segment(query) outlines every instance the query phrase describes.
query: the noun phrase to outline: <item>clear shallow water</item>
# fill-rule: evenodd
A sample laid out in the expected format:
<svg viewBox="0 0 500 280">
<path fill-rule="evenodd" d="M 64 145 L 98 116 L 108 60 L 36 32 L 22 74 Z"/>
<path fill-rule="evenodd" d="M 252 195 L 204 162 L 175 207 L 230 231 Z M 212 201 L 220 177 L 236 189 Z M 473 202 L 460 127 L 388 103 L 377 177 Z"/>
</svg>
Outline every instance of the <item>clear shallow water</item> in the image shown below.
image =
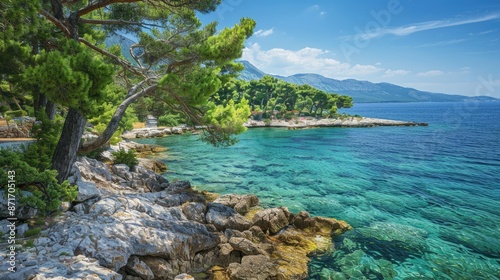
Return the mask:
<svg viewBox="0 0 500 280">
<path fill-rule="evenodd" d="M 201 189 L 222 193 L 256 193 L 264 205 L 273 206 L 284 205 L 294 212 L 306 210 L 313 214 L 343 219 L 350 223 L 355 229 L 336 239 L 336 253 L 315 258 L 310 265 L 310 279 L 500 279 L 500 102 L 486 103 L 422 103 L 400 104 L 358 104 L 345 112 L 366 116 L 431 123 L 426 127 L 329 128 L 300 130 L 270 129 L 252 129 L 239 136 L 240 143 L 227 149 L 216 149 L 197 140 L 197 136 L 174 136 L 158 139 L 143 139 L 141 143 L 155 143 L 169 148 L 164 159 L 170 170 L 166 177 L 189 180 Z"/>
</svg>

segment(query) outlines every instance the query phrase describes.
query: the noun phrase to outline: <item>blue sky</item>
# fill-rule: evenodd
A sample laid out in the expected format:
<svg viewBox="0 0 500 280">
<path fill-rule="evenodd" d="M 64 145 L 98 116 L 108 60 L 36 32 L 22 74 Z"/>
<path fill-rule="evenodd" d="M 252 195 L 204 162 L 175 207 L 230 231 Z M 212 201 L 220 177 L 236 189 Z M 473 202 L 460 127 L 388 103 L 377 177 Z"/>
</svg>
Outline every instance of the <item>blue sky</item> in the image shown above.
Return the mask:
<svg viewBox="0 0 500 280">
<path fill-rule="evenodd" d="M 286 76 L 298 73 L 315 73 L 337 79 L 351 78 L 376 82 L 387 82 L 429 91 L 472 96 L 485 95 L 500 98 L 500 1 L 494 0 L 456 1 L 366 0 L 355 1 L 323 0 L 312 1 L 258 0 L 223 0 L 217 11 L 200 17 L 204 23 L 219 21 L 219 28 L 231 26 L 239 22 L 240 17 L 251 17 L 257 24 L 254 35 L 247 40 L 243 57 L 265 72 Z"/>
</svg>

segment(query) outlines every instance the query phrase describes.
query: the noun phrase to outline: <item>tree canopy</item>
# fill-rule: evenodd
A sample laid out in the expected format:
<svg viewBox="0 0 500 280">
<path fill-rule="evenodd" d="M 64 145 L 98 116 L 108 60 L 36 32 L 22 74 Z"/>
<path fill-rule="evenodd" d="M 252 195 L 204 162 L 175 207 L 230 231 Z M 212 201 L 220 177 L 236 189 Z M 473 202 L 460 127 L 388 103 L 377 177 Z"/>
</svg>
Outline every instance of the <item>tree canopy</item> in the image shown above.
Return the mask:
<svg viewBox="0 0 500 280">
<path fill-rule="evenodd" d="M 234 80 L 225 84 L 211 99 L 217 104 L 226 104 L 230 101 L 238 102 L 243 99 L 248 100 L 252 113 L 256 118 L 285 117 L 289 118 L 293 116 L 305 115 L 309 116 L 318 117 L 329 116 L 334 118 L 337 114 L 337 110 L 341 108 L 350 108 L 353 104 L 352 98 L 348 96 L 325 92 L 308 85 L 298 85 L 286 82 L 270 76 L 264 76 L 263 78 L 247 82 L 242 80 Z"/>
<path fill-rule="evenodd" d="M 61 183 L 68 175 L 77 152 L 89 152 L 109 142 L 115 133 L 131 123 L 122 121 L 127 114 L 127 108 L 141 97 L 148 97 L 172 113 L 184 116 L 189 122 L 207 127 L 204 139 L 215 145 L 228 145 L 234 140 L 229 135 L 243 131 L 243 113 L 249 113 L 237 104 L 216 105 L 208 101 L 210 97 L 224 84 L 229 81 L 242 66 L 233 61 L 241 56 L 244 42 L 253 32 L 255 21 L 245 18 L 232 27 L 218 31 L 216 22 L 203 26 L 196 16 L 196 12 L 205 13 L 214 11 L 221 0 L 101 0 L 95 1 L 79 0 L 25 1 L 7 0 L 0 3 L 0 25 L 1 31 L 0 57 L 10 62 L 7 68 L 3 62 L 0 74 L 2 86 L 2 102 L 11 109 L 15 105 L 20 108 L 30 107 L 34 114 L 44 109 L 53 120 L 56 109 L 65 119 L 58 142 L 53 151 L 52 166 L 58 173 L 58 179 Z M 128 33 L 139 40 L 129 50 L 134 61 L 124 59 L 120 46 L 106 46 L 103 42 L 106 37 L 118 33 Z M 81 142 L 84 129 L 89 121 L 95 125 L 99 134 L 98 138 L 91 141 Z M 231 127 L 225 119 L 233 121 Z M 19 101 L 26 99 L 25 104 Z"/>
</svg>

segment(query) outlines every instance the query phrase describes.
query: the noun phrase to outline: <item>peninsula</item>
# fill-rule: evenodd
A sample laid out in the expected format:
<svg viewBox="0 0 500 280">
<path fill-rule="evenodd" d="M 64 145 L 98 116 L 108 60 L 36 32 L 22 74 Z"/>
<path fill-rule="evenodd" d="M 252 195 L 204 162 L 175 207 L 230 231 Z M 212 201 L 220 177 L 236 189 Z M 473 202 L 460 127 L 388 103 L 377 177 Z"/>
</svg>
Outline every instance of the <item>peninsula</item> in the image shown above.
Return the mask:
<svg viewBox="0 0 500 280">
<path fill-rule="evenodd" d="M 310 128 L 317 127 L 365 127 L 388 126 L 428 126 L 428 123 L 422 123 L 403 121 L 391 120 L 374 118 L 358 117 L 332 118 L 322 118 L 320 119 L 316 118 L 309 117 L 305 118 L 300 118 L 289 120 L 279 120 L 275 119 L 267 121 L 261 121 L 249 120 L 244 125 L 249 128 L 260 127 L 282 127 L 290 129 Z"/>
</svg>

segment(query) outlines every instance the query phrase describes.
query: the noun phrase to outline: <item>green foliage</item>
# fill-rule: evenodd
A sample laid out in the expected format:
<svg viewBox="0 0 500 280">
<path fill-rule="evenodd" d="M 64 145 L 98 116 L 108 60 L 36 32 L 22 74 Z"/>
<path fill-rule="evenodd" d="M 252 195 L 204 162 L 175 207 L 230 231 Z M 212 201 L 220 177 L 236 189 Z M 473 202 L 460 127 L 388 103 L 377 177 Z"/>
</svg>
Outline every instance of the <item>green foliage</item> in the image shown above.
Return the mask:
<svg viewBox="0 0 500 280">
<path fill-rule="evenodd" d="M 178 126 L 180 122 L 180 118 L 179 115 L 174 115 L 170 114 L 168 115 L 164 115 L 159 117 L 158 120 L 158 124 L 162 126 L 169 126 L 171 127 Z"/>
<path fill-rule="evenodd" d="M 132 150 L 125 151 L 124 149 L 119 149 L 121 150 L 112 153 L 115 159 L 114 160 L 114 164 L 125 164 L 131 168 L 139 163 L 138 162 L 135 152 Z"/>
<path fill-rule="evenodd" d="M 58 183 L 56 178 L 57 172 L 53 170 L 44 169 L 42 170 L 30 165 L 31 163 L 25 154 L 20 152 L 15 152 L 11 150 L 0 149 L 0 169 L 5 173 L 9 170 L 14 170 L 16 173 L 17 192 L 16 196 L 20 198 L 20 205 L 27 205 L 39 209 L 42 215 L 51 213 L 59 208 L 61 201 L 71 201 L 75 199 L 77 195 L 77 187 L 70 187 L 68 182 L 66 181 L 61 184 Z M 0 184 L 4 189 L 8 184 L 8 178 L 5 176 L 0 176 Z M 21 190 L 27 191 L 33 194 L 29 196 L 24 195 Z M 44 166 L 43 162 L 38 165 Z"/>
<path fill-rule="evenodd" d="M 171 114 L 175 115 L 176 113 L 171 110 L 165 102 L 160 102 L 156 99 L 151 97 L 146 96 L 140 98 L 131 106 L 133 109 L 139 121 L 145 122 L 148 115 L 159 116 L 167 115 Z"/>
<path fill-rule="evenodd" d="M 27 112 L 23 110 L 17 110 L 11 111 L 13 110 L 9 110 L 4 112 L 5 116 L 14 117 L 22 117 L 27 115 Z"/>
<path fill-rule="evenodd" d="M 113 67 L 105 63 L 90 50 L 83 45 L 72 40 L 62 40 L 60 43 L 60 51 L 41 52 L 36 58 L 36 65 L 27 69 L 24 75 L 25 83 L 45 94 L 49 100 L 66 107 L 76 108 L 83 114 L 88 116 L 94 113 L 95 105 L 102 103 L 106 96 L 105 91 L 106 86 L 112 82 Z"/>
<path fill-rule="evenodd" d="M 62 200 L 71 201 L 75 199 L 77 195 L 77 187 L 70 187 L 67 181 L 59 184 L 56 178 L 57 172 L 50 169 L 51 156 L 53 153 L 58 140 L 62 125 L 62 120 L 50 121 L 42 110 L 38 117 L 39 122 L 35 123 L 32 129 L 32 133 L 37 140 L 36 142 L 26 147 L 21 151 L 0 150 L 0 169 L 5 170 L 14 170 L 16 173 L 16 180 L 18 187 L 17 191 L 22 205 L 28 205 L 39 209 L 42 214 L 48 214 L 58 209 Z M 7 178 L 2 176 L 0 179 L 0 185 L 3 187 L 7 186 Z M 33 196 L 24 196 L 20 189 L 33 193 Z"/>
<path fill-rule="evenodd" d="M 282 118 L 289 120 L 297 116 L 302 115 L 318 117 L 335 115 L 338 108 L 347 108 L 352 107 L 353 103 L 352 98 L 348 96 L 325 92 L 308 85 L 298 85 L 278 80 L 277 78 L 269 76 L 265 76 L 258 80 L 253 80 L 249 82 L 239 81 L 241 82 L 229 81 L 215 93 L 211 100 L 217 104 L 226 104 L 230 100 L 237 102 L 244 96 L 249 102 L 252 112 L 252 118 L 255 120 L 261 120 L 267 118 Z"/>
<path fill-rule="evenodd" d="M 40 228 L 32 228 L 30 229 L 29 229 L 25 232 L 24 236 L 26 237 L 30 237 L 35 236 L 39 234 L 40 234 L 41 230 Z"/>
<path fill-rule="evenodd" d="M 54 152 L 62 127 L 62 120 L 58 119 L 51 121 L 47 116 L 44 111 L 40 111 L 37 118 L 38 122 L 35 123 L 32 128 L 32 135 L 37 140 L 34 144 L 27 146 L 24 150 L 23 159 L 31 166 L 36 168 L 37 170 L 42 171 L 50 169 L 51 165 L 51 157 Z"/>
<path fill-rule="evenodd" d="M 34 239 L 28 239 L 30 240 L 26 240 L 24 244 L 24 247 L 28 248 L 32 248 L 35 247 Z"/>
<path fill-rule="evenodd" d="M 233 100 L 230 100 L 226 106 L 222 105 L 215 105 L 214 103 L 210 103 L 210 108 L 205 115 L 204 123 L 207 123 L 209 127 L 208 132 L 203 134 L 202 139 L 203 140 L 212 144 L 215 146 L 220 146 L 225 147 L 236 143 L 238 141 L 231 135 L 235 135 L 247 130 L 243 125 L 248 119 L 250 115 L 250 109 L 248 105 L 248 101 L 243 98 L 239 104 L 235 104 Z"/>
<path fill-rule="evenodd" d="M 108 84 L 103 91 L 103 95 L 107 99 L 103 102 L 94 106 L 92 116 L 88 121 L 94 125 L 94 129 L 99 135 L 105 130 L 121 100 L 126 96 L 126 92 L 124 88 L 117 84 Z M 138 120 L 133 108 L 131 107 L 127 109 L 127 110 L 122 118 L 121 117 L 120 123 L 110 140 L 110 144 L 116 144 L 122 140 L 121 136 L 124 131 L 133 129 L 132 124 Z"/>
</svg>

